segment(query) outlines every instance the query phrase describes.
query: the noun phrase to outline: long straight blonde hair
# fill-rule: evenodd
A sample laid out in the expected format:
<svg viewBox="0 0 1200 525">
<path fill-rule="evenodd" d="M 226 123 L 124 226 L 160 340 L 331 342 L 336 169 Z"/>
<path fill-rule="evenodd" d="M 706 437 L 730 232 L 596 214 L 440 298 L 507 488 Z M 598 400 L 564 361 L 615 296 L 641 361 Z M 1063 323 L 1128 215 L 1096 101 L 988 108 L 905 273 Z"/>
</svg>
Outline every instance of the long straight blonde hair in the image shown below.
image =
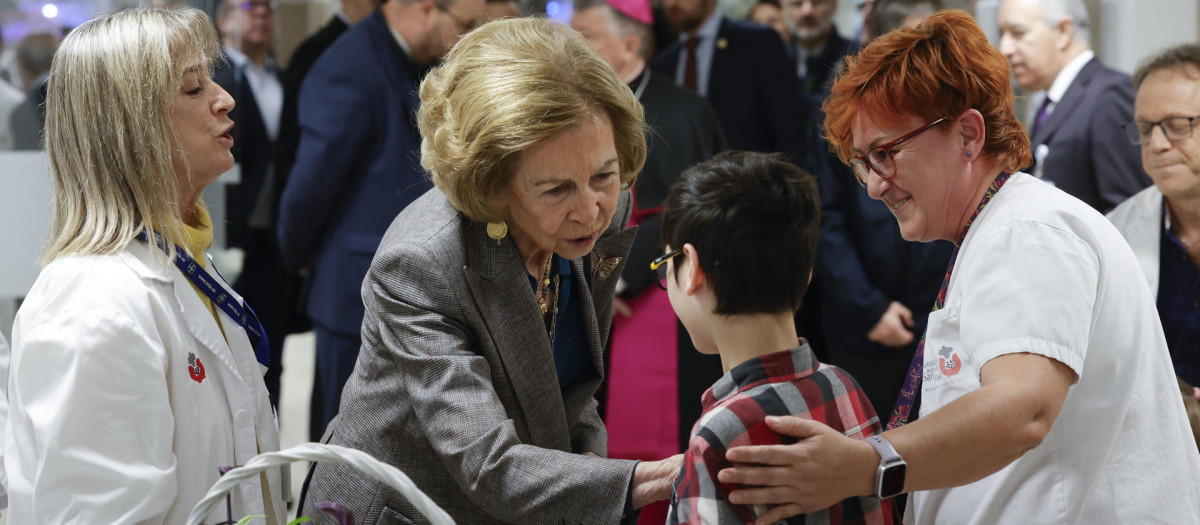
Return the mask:
<svg viewBox="0 0 1200 525">
<path fill-rule="evenodd" d="M 52 62 L 47 93 L 45 139 L 53 180 L 53 199 L 50 233 L 41 258 L 42 265 L 67 255 L 109 254 L 120 250 L 142 230 L 156 230 L 173 239 L 182 238 L 177 177 L 172 161 L 172 144 L 178 144 L 172 122 L 173 106 L 181 88 L 184 71 L 190 65 L 207 63 L 210 71 L 220 49 L 215 30 L 203 12 L 193 8 L 169 7 L 141 7 L 99 16 L 74 29 L 59 47 Z"/>
</svg>

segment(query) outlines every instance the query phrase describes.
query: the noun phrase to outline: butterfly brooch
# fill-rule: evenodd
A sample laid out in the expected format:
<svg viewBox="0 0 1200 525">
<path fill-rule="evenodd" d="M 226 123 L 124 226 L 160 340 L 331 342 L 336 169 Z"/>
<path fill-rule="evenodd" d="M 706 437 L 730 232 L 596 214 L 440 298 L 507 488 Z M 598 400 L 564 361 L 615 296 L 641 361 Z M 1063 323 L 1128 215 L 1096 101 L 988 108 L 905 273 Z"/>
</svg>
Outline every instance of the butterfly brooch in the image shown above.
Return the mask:
<svg viewBox="0 0 1200 525">
<path fill-rule="evenodd" d="M 622 257 L 601 258 L 593 252 L 591 256 L 593 279 L 598 278 L 601 280 L 607 280 L 614 271 L 619 265 L 622 260 Z"/>
</svg>

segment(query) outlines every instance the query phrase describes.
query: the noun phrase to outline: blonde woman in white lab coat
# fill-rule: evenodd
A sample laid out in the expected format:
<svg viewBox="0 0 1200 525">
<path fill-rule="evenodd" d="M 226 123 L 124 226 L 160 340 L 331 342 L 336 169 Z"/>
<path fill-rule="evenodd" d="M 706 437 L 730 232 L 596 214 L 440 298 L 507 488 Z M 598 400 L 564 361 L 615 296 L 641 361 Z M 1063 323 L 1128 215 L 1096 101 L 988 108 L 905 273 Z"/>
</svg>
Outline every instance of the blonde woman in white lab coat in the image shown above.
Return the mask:
<svg viewBox="0 0 1200 525">
<path fill-rule="evenodd" d="M 200 198 L 201 190 L 233 165 L 230 111 L 235 101 L 208 76 L 219 45 L 210 21 L 197 9 L 154 7 L 121 11 L 91 20 L 71 32 L 58 49 L 50 72 L 45 143 L 53 174 L 54 210 L 40 275 L 18 313 L 13 331 L 9 393 L 10 408 L 4 458 L 9 484 L 9 523 L 180 523 L 219 476 L 218 468 L 242 464 L 260 452 L 278 450 L 277 428 L 262 378 L 265 343 L 253 314 L 213 269 L 205 251 L 212 238 L 212 226 Z M 268 523 L 281 523 L 286 514 L 279 471 L 271 471 L 232 492 L 234 518 L 266 514 Z"/>
</svg>

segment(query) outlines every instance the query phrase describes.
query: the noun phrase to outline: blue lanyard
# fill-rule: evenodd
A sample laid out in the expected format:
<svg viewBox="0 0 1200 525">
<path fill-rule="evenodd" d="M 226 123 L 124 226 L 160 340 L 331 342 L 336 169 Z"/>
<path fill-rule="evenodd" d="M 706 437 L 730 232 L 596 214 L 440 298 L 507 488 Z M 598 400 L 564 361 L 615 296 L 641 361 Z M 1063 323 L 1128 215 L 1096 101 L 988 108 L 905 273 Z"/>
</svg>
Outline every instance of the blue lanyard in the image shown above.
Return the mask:
<svg viewBox="0 0 1200 525">
<path fill-rule="evenodd" d="M 231 294 L 183 249 L 176 245 L 174 263 L 185 276 L 209 299 L 243 327 L 254 349 L 256 360 L 265 367 L 269 364 L 270 356 L 269 343 L 263 327 L 249 305 L 239 305 L 236 300 L 231 300 Z M 154 233 L 156 245 L 166 253 L 167 243 L 158 232 Z M 148 238 L 145 232 L 140 232 L 136 237 L 140 242 L 148 243 Z"/>
</svg>

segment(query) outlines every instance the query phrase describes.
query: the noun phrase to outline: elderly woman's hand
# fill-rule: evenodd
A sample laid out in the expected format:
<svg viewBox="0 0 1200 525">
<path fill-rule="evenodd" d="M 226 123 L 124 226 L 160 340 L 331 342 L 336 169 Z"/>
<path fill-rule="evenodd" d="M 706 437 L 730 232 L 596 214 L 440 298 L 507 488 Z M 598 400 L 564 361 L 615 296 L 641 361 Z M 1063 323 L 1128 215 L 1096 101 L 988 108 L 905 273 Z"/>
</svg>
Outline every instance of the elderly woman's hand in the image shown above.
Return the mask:
<svg viewBox="0 0 1200 525">
<path fill-rule="evenodd" d="M 778 505 L 757 519 L 756 524 L 765 525 L 799 514 L 825 509 L 847 497 L 872 494 L 873 476 L 880 457 L 866 441 L 849 438 L 822 423 L 795 417 L 767 417 L 766 421 L 769 427 L 780 434 L 799 438 L 799 442 L 789 445 L 749 446 L 731 448 L 725 458 L 738 466 L 721 470 L 717 477 L 721 483 L 757 486 L 731 492 L 730 503 L 743 505 L 770 504 Z"/>
<path fill-rule="evenodd" d="M 638 464 L 635 470 L 632 507 L 637 509 L 654 502 L 670 498 L 672 484 L 681 469 L 683 454 L 678 454 L 659 461 L 644 461 Z"/>
</svg>

